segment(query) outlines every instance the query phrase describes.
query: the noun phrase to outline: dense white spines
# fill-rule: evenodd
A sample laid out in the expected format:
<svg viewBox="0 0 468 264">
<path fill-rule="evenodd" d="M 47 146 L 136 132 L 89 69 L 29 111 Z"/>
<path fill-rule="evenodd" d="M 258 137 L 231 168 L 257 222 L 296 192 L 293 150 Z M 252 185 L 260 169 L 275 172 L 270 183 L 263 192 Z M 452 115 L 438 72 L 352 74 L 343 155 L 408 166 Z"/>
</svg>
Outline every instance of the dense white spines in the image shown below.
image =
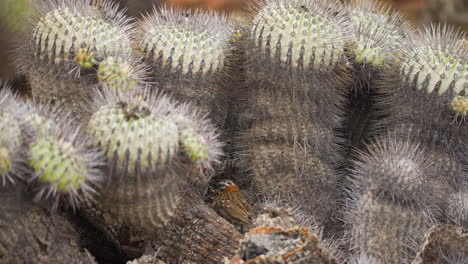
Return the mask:
<svg viewBox="0 0 468 264">
<path fill-rule="evenodd" d="M 314 1 L 296 0 L 292 1 L 276 0 L 267 0 L 265 4 L 253 7 L 255 14 L 251 23 L 249 38 L 258 53 L 253 55 L 262 57 L 268 60 L 277 60 L 279 64 L 288 68 L 318 71 L 327 71 L 337 66 L 342 66 L 345 61 L 344 56 L 345 45 L 349 37 L 347 31 L 346 20 L 338 3 L 328 4 L 321 1 Z"/>
<path fill-rule="evenodd" d="M 22 116 L 25 112 L 25 108 L 19 100 L 19 98 L 11 91 L 9 86 L 0 83 L 0 161 L 0 186 L 4 186 L 8 182 L 14 182 L 14 177 L 22 177 L 21 173 L 23 148 L 24 148 L 22 138 Z"/>
<path fill-rule="evenodd" d="M 439 95 L 447 93 L 453 97 L 468 92 L 468 50 L 461 40 L 465 35 L 459 31 L 445 25 L 430 25 L 419 32 L 419 35 L 412 36 L 404 47 L 400 58 L 402 74 L 406 77 L 406 81 L 413 87 L 423 90 L 430 94 L 435 91 Z"/>
<path fill-rule="evenodd" d="M 146 18 L 142 24 L 141 40 L 140 44 L 147 62 L 152 65 L 156 66 L 159 64 L 173 72 L 179 70 L 183 74 L 199 74 L 203 75 L 222 70 L 225 65 L 228 50 L 229 38 L 232 30 L 227 21 L 225 16 L 213 13 L 196 11 L 192 14 L 185 11 L 172 9 L 163 9 L 159 10 L 155 10 L 153 15 Z"/>
<path fill-rule="evenodd" d="M 436 199 L 441 196 L 439 187 L 440 183 L 436 178 L 441 176 L 430 166 L 434 161 L 425 151 L 423 147 L 408 141 L 402 141 L 389 136 L 381 138 L 367 147 L 367 153 L 361 153 L 359 161 L 355 161 L 353 168 L 353 175 L 355 187 L 362 190 L 367 190 L 377 197 L 381 199 L 405 206 L 426 209 L 433 207 Z"/>
<path fill-rule="evenodd" d="M 462 226 L 466 228 L 468 227 L 468 191 L 466 187 L 461 189 L 459 192 L 453 193 L 448 197 L 448 206 L 446 214 L 449 222 Z"/>
</svg>

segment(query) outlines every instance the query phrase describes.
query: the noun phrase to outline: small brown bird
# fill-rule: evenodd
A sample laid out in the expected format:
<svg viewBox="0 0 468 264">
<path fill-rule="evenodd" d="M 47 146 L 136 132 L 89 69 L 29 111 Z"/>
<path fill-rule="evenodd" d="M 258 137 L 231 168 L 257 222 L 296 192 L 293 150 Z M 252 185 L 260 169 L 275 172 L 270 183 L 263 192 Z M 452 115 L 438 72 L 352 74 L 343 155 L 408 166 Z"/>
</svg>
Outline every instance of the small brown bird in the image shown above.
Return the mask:
<svg viewBox="0 0 468 264">
<path fill-rule="evenodd" d="M 219 189 L 218 195 L 214 198 L 214 209 L 224 218 L 234 225 L 243 227 L 251 223 L 254 214 L 253 209 L 246 199 L 239 190 L 239 188 L 233 181 L 229 180 L 223 180 L 218 183 Z"/>
</svg>

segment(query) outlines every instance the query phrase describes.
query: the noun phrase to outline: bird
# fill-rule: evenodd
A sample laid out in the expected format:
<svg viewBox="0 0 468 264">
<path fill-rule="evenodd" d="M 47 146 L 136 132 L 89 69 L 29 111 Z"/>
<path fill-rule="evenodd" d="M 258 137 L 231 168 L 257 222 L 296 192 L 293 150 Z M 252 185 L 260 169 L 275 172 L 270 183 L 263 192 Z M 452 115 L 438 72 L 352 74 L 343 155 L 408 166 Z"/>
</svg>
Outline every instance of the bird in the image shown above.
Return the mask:
<svg viewBox="0 0 468 264">
<path fill-rule="evenodd" d="M 242 228 L 250 224 L 252 219 L 254 215 L 253 209 L 247 200 L 240 191 L 238 186 L 234 182 L 230 180 L 221 180 L 218 184 L 219 189 L 217 194 L 213 201 L 214 209 L 224 218 L 234 225 Z"/>
</svg>

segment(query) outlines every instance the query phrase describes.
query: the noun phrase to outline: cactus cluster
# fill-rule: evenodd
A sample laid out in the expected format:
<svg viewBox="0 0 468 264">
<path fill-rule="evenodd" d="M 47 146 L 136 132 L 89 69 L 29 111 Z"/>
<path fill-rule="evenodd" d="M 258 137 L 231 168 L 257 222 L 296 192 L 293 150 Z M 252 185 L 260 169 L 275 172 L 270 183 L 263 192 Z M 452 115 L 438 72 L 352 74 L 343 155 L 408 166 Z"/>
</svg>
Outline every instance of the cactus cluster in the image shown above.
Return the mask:
<svg viewBox="0 0 468 264">
<path fill-rule="evenodd" d="M 442 262 L 465 263 L 468 253 L 458 248 L 467 237 L 459 231 L 468 227 L 468 143 L 467 132 L 468 52 L 465 34 L 449 26 L 431 25 L 415 31 L 400 14 L 377 4 L 362 0 L 343 5 L 339 0 L 254 0 L 246 11 L 246 19 L 236 24 L 229 16 L 208 11 L 160 8 L 134 22 L 112 0 L 44 0 L 34 4 L 30 18 L 17 26 L 22 29 L 15 55 L 19 72 L 25 75 L 32 90 L 32 96 L 14 94 L 8 85 L 0 86 L 0 210 L 0 262 L 14 263 L 64 260 L 73 263 L 94 262 L 89 252 L 80 250 L 83 242 L 96 256 L 108 251 L 94 238 L 100 237 L 114 248 L 119 261 L 155 251 L 153 261 L 208 263 L 218 263 L 226 256 L 225 263 L 338 263 L 418 263 L 434 254 Z M 242 218 L 246 228 L 254 227 L 243 236 L 229 223 Z M 73 226 L 97 233 L 95 237 L 85 235 L 80 242 Z M 218 179 L 227 179 L 222 191 L 210 196 Z M 445 235 L 453 237 L 456 245 L 448 245 L 438 237 Z M 273 203 L 255 219 L 255 214 L 266 201 Z M 441 223 L 459 227 L 433 228 Z M 431 245 L 437 245 L 440 251 L 430 252 Z M 71 235 L 61 237 L 59 231 Z"/>
</svg>

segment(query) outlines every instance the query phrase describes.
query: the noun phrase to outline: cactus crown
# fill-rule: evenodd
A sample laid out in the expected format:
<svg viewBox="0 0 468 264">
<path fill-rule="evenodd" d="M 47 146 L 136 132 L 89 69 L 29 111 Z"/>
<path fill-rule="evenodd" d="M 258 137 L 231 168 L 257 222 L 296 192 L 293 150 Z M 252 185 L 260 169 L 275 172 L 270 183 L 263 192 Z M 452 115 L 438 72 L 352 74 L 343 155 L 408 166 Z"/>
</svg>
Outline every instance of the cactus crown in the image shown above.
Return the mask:
<svg viewBox="0 0 468 264">
<path fill-rule="evenodd" d="M 25 32 L 27 46 L 21 48 L 18 52 L 19 62 L 23 69 L 30 69 L 31 58 L 38 62 L 53 64 L 64 64 L 76 69 L 88 69 L 92 67 L 99 61 L 111 55 L 130 56 L 131 46 L 131 29 L 130 20 L 124 16 L 124 13 L 118 10 L 118 6 L 107 0 L 100 0 L 96 1 L 86 0 L 75 1 L 69 0 L 55 1 L 51 0 L 38 4 L 30 22 L 30 29 Z M 29 54 L 27 60 L 24 54 Z"/>
<path fill-rule="evenodd" d="M 447 92 L 453 96 L 459 95 L 463 92 L 468 93 L 468 51 L 461 41 L 465 35 L 451 27 L 433 24 L 429 27 L 426 27 L 421 31 L 419 36 L 414 36 L 409 39 L 409 43 L 405 47 L 401 59 L 402 72 L 408 82 L 417 89 L 424 89 L 428 94 L 436 90 L 439 96 Z"/>
<path fill-rule="evenodd" d="M 172 162 L 178 150 L 178 129 L 176 123 L 169 118 L 169 111 L 163 111 L 167 105 L 167 109 L 171 108 L 168 101 L 163 97 L 161 101 L 156 98 L 150 98 L 151 102 L 144 100 L 133 93 L 125 96 L 115 94 L 103 99 L 108 101 L 98 108 L 92 115 L 88 125 L 88 132 L 94 140 L 95 145 L 104 149 L 109 160 L 116 159 L 116 166 L 122 170 L 132 172 L 137 168 L 143 170 L 149 169 Z"/>
<path fill-rule="evenodd" d="M 102 180 L 102 176 L 99 167 L 103 165 L 103 158 L 100 152 L 91 147 L 89 140 L 79 133 L 79 128 L 74 128 L 70 121 L 64 118 L 48 129 L 46 133 L 37 134 L 35 138 L 29 143 L 29 154 L 28 163 L 32 170 L 31 174 L 30 183 L 34 186 L 35 200 L 43 200 L 49 202 L 53 210 L 56 210 L 60 203 L 75 210 L 81 202 L 92 199 L 96 188 Z M 55 123 L 51 122 L 45 122 L 49 125 Z"/>
<path fill-rule="evenodd" d="M 315 70 L 323 68 L 332 67 L 343 62 L 345 44 L 348 38 L 346 28 L 346 19 L 341 11 L 341 7 L 336 3 L 332 4 L 324 3 L 324 1 L 315 1 L 295 0 L 291 1 L 277 0 L 267 0 L 265 4 L 254 8 L 255 13 L 250 30 L 250 37 L 253 44 L 261 51 L 262 55 L 271 58 L 279 58 L 281 63 L 293 68 L 302 68 Z"/>
<path fill-rule="evenodd" d="M 141 45 L 146 61 L 151 64 L 159 63 L 172 71 L 179 70 L 184 74 L 190 73 L 195 73 L 206 74 L 210 72 L 215 72 L 223 68 L 225 63 L 231 32 L 233 31 L 225 16 L 209 12 L 194 11 L 192 14 L 186 11 L 162 8 L 164 9 L 154 11 L 154 14 L 148 17 L 142 22 Z"/>
<path fill-rule="evenodd" d="M 373 2 L 362 0 L 357 2 L 355 6 L 349 6 L 348 11 L 355 33 L 355 42 L 351 50 L 355 57 L 356 62 L 367 64 L 378 67 L 383 65 L 392 56 L 391 52 L 397 47 L 404 37 L 404 29 L 410 28 L 404 21 L 401 14 L 397 12 L 391 12 L 391 10 Z"/>
</svg>

